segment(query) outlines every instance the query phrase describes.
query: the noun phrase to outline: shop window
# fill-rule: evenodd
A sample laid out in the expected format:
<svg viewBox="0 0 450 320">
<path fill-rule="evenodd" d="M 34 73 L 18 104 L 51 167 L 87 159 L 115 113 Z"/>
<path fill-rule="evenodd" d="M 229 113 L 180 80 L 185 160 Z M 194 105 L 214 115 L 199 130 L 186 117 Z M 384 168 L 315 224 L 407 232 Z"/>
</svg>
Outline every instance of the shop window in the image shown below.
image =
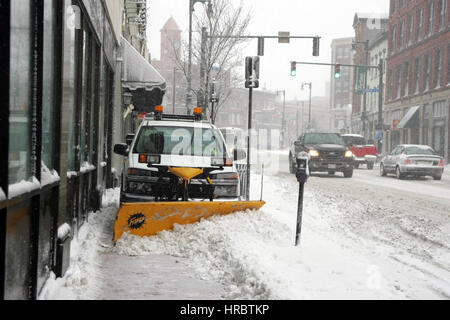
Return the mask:
<svg viewBox="0 0 450 320">
<path fill-rule="evenodd" d="M 76 29 L 67 27 L 65 30 L 64 57 L 64 63 L 67 82 L 65 85 L 65 93 L 63 98 L 66 105 L 64 109 L 65 115 L 67 118 L 67 127 L 61 129 L 67 131 L 67 171 L 75 171 L 76 141 L 75 139 L 76 135 L 75 124 L 76 126 L 76 101 L 77 95 L 78 51 L 78 46 L 76 43 Z M 66 10 L 73 11 L 72 7 L 67 7 Z"/>
<path fill-rule="evenodd" d="M 8 160 L 9 174 L 8 181 L 10 185 L 30 178 L 30 98 L 31 90 L 30 86 L 31 62 L 31 0 L 16 0 L 11 2 L 11 20 L 10 63 L 10 109 L 9 126 L 10 130 L 9 135 L 9 156 Z"/>
<path fill-rule="evenodd" d="M 46 0 L 44 3 L 44 31 L 43 64 L 43 70 L 42 121 L 42 162 L 50 169 L 54 168 L 53 154 L 54 152 L 54 133 L 55 123 L 54 119 L 55 105 L 55 68 L 54 59 L 56 54 L 55 49 L 55 19 L 56 15 L 55 10 L 55 0 Z"/>
</svg>

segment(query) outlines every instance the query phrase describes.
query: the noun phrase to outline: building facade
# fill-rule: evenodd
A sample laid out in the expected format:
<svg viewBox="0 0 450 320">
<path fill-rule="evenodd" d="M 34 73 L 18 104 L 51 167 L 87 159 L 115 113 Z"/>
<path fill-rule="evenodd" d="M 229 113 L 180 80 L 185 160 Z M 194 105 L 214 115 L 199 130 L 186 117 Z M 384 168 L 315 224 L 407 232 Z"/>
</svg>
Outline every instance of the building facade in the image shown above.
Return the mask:
<svg viewBox="0 0 450 320">
<path fill-rule="evenodd" d="M 0 2 L 0 21 L 3 31 L 0 36 L 2 70 L 0 76 L 3 84 L 0 111 L 0 147 L 7 152 L 0 153 L 0 300 L 37 299 L 51 272 L 61 278 L 69 267 L 71 240 L 89 216 L 101 209 L 104 190 L 118 186 L 121 164 L 112 156 L 113 145 L 124 141 L 124 92 L 130 92 L 137 107 L 141 104 L 140 98 L 144 97 L 150 107 L 161 100 L 164 92 L 164 81 L 140 52 L 140 47 L 134 48 L 122 35 L 123 26 L 124 8 L 128 0 L 16 0 Z"/>
<path fill-rule="evenodd" d="M 356 13 L 354 18 L 353 25 L 355 32 L 355 38 L 353 46 L 354 55 L 353 56 L 353 64 L 363 66 L 370 65 L 370 50 L 371 44 L 379 38 L 381 34 L 387 31 L 389 19 L 386 15 L 378 14 Z M 367 88 L 367 84 L 369 80 L 369 75 L 370 70 L 363 67 L 357 67 L 353 69 L 354 75 L 353 87 L 352 108 L 352 133 L 356 133 L 366 135 L 368 127 L 367 118 L 368 95 Z"/>
<path fill-rule="evenodd" d="M 379 91 L 380 81 L 380 75 L 379 70 L 375 68 L 371 68 L 368 72 L 367 77 L 367 87 L 368 91 L 367 96 L 367 106 L 366 113 L 367 117 L 366 130 L 364 134 L 367 140 L 375 142 L 379 140 L 383 142 L 379 151 L 381 153 L 386 152 L 386 145 L 383 139 L 383 129 L 378 126 L 379 117 L 378 117 L 380 105 L 379 104 L 380 95 Z M 388 31 L 380 33 L 369 44 L 369 63 L 373 66 L 378 66 L 381 61 L 383 65 L 382 78 L 382 94 L 385 94 L 386 74 L 386 63 L 388 47 Z M 383 98 L 381 107 L 384 121 L 385 107 L 384 100 Z M 379 134 L 377 137 L 377 131 Z"/>
<path fill-rule="evenodd" d="M 387 136 L 390 150 L 400 143 L 413 143 L 430 145 L 448 162 L 449 157 L 450 81 L 450 19 L 449 0 L 430 0 L 404 1 L 392 0 L 390 9 L 389 38 L 387 68 L 386 107 L 389 131 Z"/>
<path fill-rule="evenodd" d="M 330 112 L 331 116 L 330 125 L 331 130 L 342 133 L 350 133 L 351 129 L 351 111 L 353 92 L 353 69 L 348 67 L 341 67 L 341 77 L 338 79 L 335 78 L 335 69 L 333 66 L 331 69 L 330 100 Z M 354 41 L 354 37 L 347 37 L 349 38 L 333 39 L 331 45 L 332 54 L 331 63 L 334 64 L 345 64 L 349 65 L 353 63 L 352 45 Z"/>
</svg>

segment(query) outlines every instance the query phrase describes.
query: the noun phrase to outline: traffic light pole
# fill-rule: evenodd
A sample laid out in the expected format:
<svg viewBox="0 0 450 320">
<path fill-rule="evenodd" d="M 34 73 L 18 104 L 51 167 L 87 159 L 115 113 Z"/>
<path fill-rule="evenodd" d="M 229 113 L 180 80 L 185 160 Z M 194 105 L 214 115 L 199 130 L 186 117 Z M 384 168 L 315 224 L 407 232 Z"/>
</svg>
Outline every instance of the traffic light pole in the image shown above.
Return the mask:
<svg viewBox="0 0 450 320">
<path fill-rule="evenodd" d="M 378 66 L 370 65 L 366 65 L 344 64 L 318 63 L 308 62 L 301 62 L 293 61 L 289 62 L 302 65 L 313 65 L 328 66 L 332 66 L 336 67 L 337 65 L 347 67 L 357 68 L 374 69 L 378 69 L 379 79 L 379 87 L 378 91 L 379 95 L 378 116 L 378 124 L 379 130 L 383 131 L 383 114 L 382 116 L 384 90 L 383 87 L 384 86 L 383 81 L 383 66 L 384 64 L 382 58 Z M 365 92 L 367 89 L 367 83 L 364 90 Z M 366 78 L 367 80 L 367 75 Z"/>
</svg>

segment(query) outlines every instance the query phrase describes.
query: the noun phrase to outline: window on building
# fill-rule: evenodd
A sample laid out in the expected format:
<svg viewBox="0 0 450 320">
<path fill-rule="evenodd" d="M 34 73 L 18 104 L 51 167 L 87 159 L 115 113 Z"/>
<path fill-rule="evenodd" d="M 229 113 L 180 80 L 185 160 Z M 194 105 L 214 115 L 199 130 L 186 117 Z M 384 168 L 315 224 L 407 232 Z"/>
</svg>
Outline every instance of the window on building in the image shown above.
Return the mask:
<svg viewBox="0 0 450 320">
<path fill-rule="evenodd" d="M 404 40 L 405 26 L 405 22 L 404 20 L 400 23 L 399 36 L 399 49 L 402 49 L 404 45 Z"/>
<path fill-rule="evenodd" d="M 396 97 L 397 99 L 400 98 L 401 92 L 401 78 L 402 80 L 401 66 L 398 66 L 396 72 Z"/>
<path fill-rule="evenodd" d="M 445 27 L 446 13 L 446 6 L 447 0 L 439 0 L 438 2 L 439 6 L 439 10 L 438 25 L 439 30 L 441 30 Z"/>
<path fill-rule="evenodd" d="M 394 82 L 393 75 L 393 71 L 391 70 L 389 70 L 388 81 L 388 99 L 391 100 L 392 100 L 393 96 L 393 86 Z"/>
<path fill-rule="evenodd" d="M 423 32 L 424 14 L 424 9 L 423 7 L 418 9 L 418 22 L 417 27 L 418 25 L 417 32 L 417 41 L 418 41 L 422 40 Z"/>
<path fill-rule="evenodd" d="M 404 85 L 403 96 L 408 96 L 409 94 L 409 89 L 410 71 L 410 66 L 409 62 L 406 62 L 404 66 Z"/>
<path fill-rule="evenodd" d="M 429 36 L 433 33 L 433 29 L 434 23 L 433 25 L 434 19 L 434 1 L 430 1 L 428 5 L 428 12 L 427 29 L 427 35 Z"/>
<path fill-rule="evenodd" d="M 31 90 L 30 86 L 31 62 L 31 1 L 25 0 L 10 1 L 11 8 L 10 49 L 10 90 L 9 95 L 10 107 L 9 126 L 10 130 L 9 135 L 8 171 L 9 175 L 8 180 L 9 184 L 14 184 L 30 178 L 30 152 L 31 148 L 30 143 L 30 102 Z"/>
<path fill-rule="evenodd" d="M 414 16 L 412 13 L 410 16 L 409 14 L 408 36 L 408 46 L 409 46 L 413 43 L 414 25 Z"/>
<path fill-rule="evenodd" d="M 420 87 L 420 58 L 416 58 L 415 60 L 414 67 L 414 92 L 415 94 L 419 93 Z"/>
<path fill-rule="evenodd" d="M 434 86 L 435 88 L 439 88 L 441 86 L 442 74 L 442 50 L 439 48 L 436 49 L 435 57 L 435 61 L 434 78 Z"/>
<path fill-rule="evenodd" d="M 430 55 L 431 54 L 427 53 L 424 58 L 423 77 L 423 83 L 424 91 L 425 91 L 429 90 L 430 86 Z"/>
<path fill-rule="evenodd" d="M 448 44 L 447 49 L 447 83 L 449 86 L 450 82 L 450 44 Z"/>
<path fill-rule="evenodd" d="M 391 36 L 391 38 L 390 51 L 392 55 L 395 51 L 396 49 L 396 33 L 397 29 L 396 26 L 393 26 Z"/>
<path fill-rule="evenodd" d="M 56 15 L 55 8 L 55 0 L 46 0 L 44 3 L 44 27 L 43 60 L 43 70 L 42 119 L 42 162 L 50 169 L 54 169 L 53 153 L 54 153 L 55 138 L 54 134 L 55 122 L 54 116 L 55 108 L 55 70 L 54 57 L 56 56 L 55 47 L 55 39 L 56 23 L 55 19 Z"/>
<path fill-rule="evenodd" d="M 67 117 L 67 127 L 62 127 L 63 133 L 67 133 L 67 171 L 75 171 L 75 159 L 77 150 L 76 145 L 76 120 L 76 112 L 77 90 L 78 61 L 79 54 L 78 45 L 76 39 L 76 34 L 79 32 L 72 28 L 66 27 L 64 36 L 65 40 L 64 47 L 64 62 L 67 81 L 64 85 L 64 96 L 63 98 L 66 104 L 65 109 L 66 114 L 62 116 Z M 73 11 L 72 7 L 67 7 L 66 10 Z M 75 14 L 74 12 L 70 14 Z"/>
<path fill-rule="evenodd" d="M 446 114 L 446 101 L 444 100 L 442 101 L 440 101 L 433 103 L 433 118 L 445 118 Z"/>
</svg>

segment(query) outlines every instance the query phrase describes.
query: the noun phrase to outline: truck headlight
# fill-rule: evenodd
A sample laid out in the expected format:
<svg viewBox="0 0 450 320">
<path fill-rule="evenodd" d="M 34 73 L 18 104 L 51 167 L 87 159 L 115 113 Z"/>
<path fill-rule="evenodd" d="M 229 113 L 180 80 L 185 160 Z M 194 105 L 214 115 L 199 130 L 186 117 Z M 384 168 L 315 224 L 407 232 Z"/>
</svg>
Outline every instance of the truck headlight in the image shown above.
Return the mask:
<svg viewBox="0 0 450 320">
<path fill-rule="evenodd" d="M 345 152 L 345 156 L 346 158 L 350 158 L 354 156 L 353 155 L 352 151 L 349 150 Z"/>
<path fill-rule="evenodd" d="M 319 157 L 319 152 L 316 150 L 311 150 L 307 153 L 312 157 Z"/>
</svg>

